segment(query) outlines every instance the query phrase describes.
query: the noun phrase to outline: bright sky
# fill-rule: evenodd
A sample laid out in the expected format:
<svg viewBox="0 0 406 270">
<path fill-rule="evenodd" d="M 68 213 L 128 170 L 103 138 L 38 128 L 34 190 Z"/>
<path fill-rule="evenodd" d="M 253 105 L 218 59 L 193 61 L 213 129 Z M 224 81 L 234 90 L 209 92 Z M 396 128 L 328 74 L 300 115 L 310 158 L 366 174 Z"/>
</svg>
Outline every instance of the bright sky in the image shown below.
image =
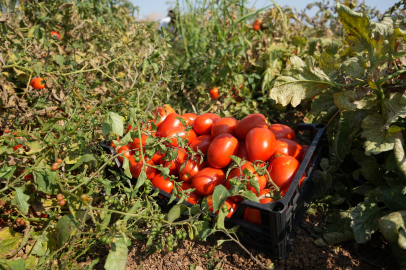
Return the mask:
<svg viewBox="0 0 406 270">
<path fill-rule="evenodd" d="M 145 19 L 148 16 L 154 17 L 161 18 L 165 17 L 169 8 L 174 6 L 175 0 L 130 0 L 132 3 L 140 8 L 140 16 Z M 400 0 L 365 0 L 365 3 L 369 6 L 373 7 L 377 7 L 382 13 L 399 1 Z M 298 8 L 299 10 L 303 9 L 310 3 L 316 2 L 316 0 L 276 0 L 276 3 L 282 6 L 289 5 L 289 6 Z M 249 3 L 257 8 L 264 7 L 273 3 L 268 0 L 249 0 Z M 330 0 L 330 3 L 336 2 L 334 0 Z M 178 0 L 181 2 L 182 4 L 182 0 Z M 189 0 L 192 2 L 194 0 Z M 358 1 L 361 2 L 362 0 Z"/>
</svg>

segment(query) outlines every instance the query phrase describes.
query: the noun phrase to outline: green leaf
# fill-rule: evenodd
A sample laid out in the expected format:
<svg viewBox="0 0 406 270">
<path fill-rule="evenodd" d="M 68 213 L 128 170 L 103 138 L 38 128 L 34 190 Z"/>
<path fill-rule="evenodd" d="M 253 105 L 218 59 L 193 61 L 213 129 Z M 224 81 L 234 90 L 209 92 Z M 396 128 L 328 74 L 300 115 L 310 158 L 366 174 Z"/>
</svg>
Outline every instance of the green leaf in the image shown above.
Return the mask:
<svg viewBox="0 0 406 270">
<path fill-rule="evenodd" d="M 80 166 L 84 163 L 93 162 L 91 163 L 96 163 L 97 161 L 95 157 L 93 155 L 89 154 L 84 154 L 86 155 L 81 156 L 77 161 L 75 165 L 68 170 L 70 171 L 74 170 Z"/>
<path fill-rule="evenodd" d="M 367 156 L 362 150 L 354 150 L 352 152 L 354 160 L 362 167 L 359 170 L 364 177 L 370 182 L 376 186 L 386 185 L 385 184 L 385 180 L 384 182 L 383 175 L 384 171 L 377 162 L 375 157 L 371 156 Z"/>
<path fill-rule="evenodd" d="M 244 199 L 248 199 L 255 202 L 259 203 L 259 200 L 255 193 L 250 190 L 248 190 L 244 191 L 244 192 L 240 194 Z"/>
<path fill-rule="evenodd" d="M 398 138 L 395 138 L 394 149 L 394 151 L 393 151 L 396 162 L 396 164 L 401 173 L 406 177 L 406 158 L 404 149 L 402 139 Z"/>
<path fill-rule="evenodd" d="M 69 240 L 72 233 L 72 232 L 76 230 L 78 226 L 78 224 L 74 217 L 71 215 L 64 215 L 58 220 L 56 228 L 57 230 L 57 238 L 58 246 L 61 247 Z"/>
<path fill-rule="evenodd" d="M 359 79 L 363 77 L 365 72 L 365 70 L 361 67 L 360 63 L 360 59 L 356 57 L 352 57 L 343 62 L 341 66 L 341 70 L 346 73 L 352 76 L 353 79 Z"/>
<path fill-rule="evenodd" d="M 27 214 L 29 209 L 29 206 L 28 201 L 30 197 L 29 195 L 24 194 L 24 188 L 22 187 L 16 187 L 15 190 L 16 193 L 14 197 L 11 202 L 12 205 L 16 205 L 23 214 Z"/>
<path fill-rule="evenodd" d="M 102 132 L 104 136 L 111 133 L 111 134 L 115 134 L 121 136 L 123 136 L 123 131 L 124 133 L 123 126 L 123 119 L 119 114 L 112 112 L 108 112 L 108 113 L 102 126 Z"/>
<path fill-rule="evenodd" d="M 141 203 L 138 199 L 136 202 L 127 213 L 130 214 L 134 214 L 138 208 L 139 209 L 142 205 Z M 123 222 L 127 222 L 131 217 L 129 215 L 125 215 L 123 221 Z"/>
<path fill-rule="evenodd" d="M 55 57 L 55 61 L 60 67 L 64 67 L 64 57 L 60 55 L 56 55 Z"/>
<path fill-rule="evenodd" d="M 361 126 L 364 130 L 361 135 L 361 137 L 366 139 L 364 143 L 365 152 L 367 155 L 374 154 L 378 154 L 387 151 L 392 150 L 394 146 L 394 137 L 391 136 L 387 137 L 385 130 L 381 130 L 381 128 L 384 124 L 382 121 L 382 117 L 379 113 L 367 116 L 363 121 Z"/>
<path fill-rule="evenodd" d="M 344 90 L 334 94 L 334 101 L 337 107 L 342 110 L 370 109 L 373 109 L 377 104 L 377 96 L 370 93 L 370 88 L 358 88 L 354 90 Z"/>
<path fill-rule="evenodd" d="M 124 157 L 123 166 L 124 172 L 127 177 L 132 178 L 132 175 L 130 169 L 130 163 L 128 158 Z"/>
<path fill-rule="evenodd" d="M 406 210 L 406 198 L 399 189 L 394 189 L 390 187 L 386 186 L 384 187 L 380 187 L 379 190 L 382 194 L 382 199 L 386 206 L 390 209 L 394 211 L 402 210 Z"/>
<path fill-rule="evenodd" d="M 32 249 L 31 254 L 36 255 L 37 255 L 40 257 L 44 256 L 47 250 L 47 245 L 48 239 L 46 236 L 46 234 L 41 234 L 38 238 L 35 244 Z"/>
<path fill-rule="evenodd" d="M 106 196 L 107 195 L 109 196 L 111 193 L 111 187 L 110 180 L 105 178 L 101 180 L 103 184 L 103 186 L 106 192 Z"/>
<path fill-rule="evenodd" d="M 20 259 L 13 260 L 11 261 L 7 261 L 7 263 L 6 263 L 10 268 L 10 270 L 25 270 L 25 263 L 24 259 L 20 258 Z"/>
<path fill-rule="evenodd" d="M 328 173 L 324 171 L 316 170 L 313 175 L 313 180 L 315 187 L 315 191 L 313 197 L 314 198 L 318 198 L 325 194 L 327 191 L 331 186 L 332 182 L 332 178 L 329 173 Z"/>
<path fill-rule="evenodd" d="M 11 227 L 6 227 L 1 230 L 0 231 L 0 258 L 4 258 L 15 254 L 17 251 L 21 242 L 22 242 L 23 238 L 22 234 L 19 233 L 14 231 Z"/>
<path fill-rule="evenodd" d="M 56 194 L 57 190 L 57 186 L 55 176 L 55 172 L 51 172 L 50 170 L 46 169 L 42 171 L 38 171 L 34 170 L 33 172 L 36 185 L 37 183 L 37 188 L 38 190 L 47 194 Z"/>
<path fill-rule="evenodd" d="M 224 222 L 226 215 L 226 214 L 221 208 L 217 216 L 216 224 L 216 228 L 219 229 L 225 229 Z"/>
<path fill-rule="evenodd" d="M 184 211 L 188 208 L 186 205 L 181 204 L 177 204 L 172 207 L 168 214 L 168 222 L 172 223 L 174 221 L 179 218 Z"/>
<path fill-rule="evenodd" d="M 315 96 L 319 94 L 324 90 L 328 88 L 332 85 L 332 82 L 328 76 L 321 70 L 315 66 L 315 59 L 309 55 L 306 59 L 305 62 L 297 56 L 293 56 L 290 60 L 292 64 L 282 72 L 282 76 L 278 77 L 273 88 L 270 92 L 270 97 L 284 106 L 288 105 L 289 103 L 294 107 L 300 104 L 301 100 Z"/>
<path fill-rule="evenodd" d="M 386 240 L 391 243 L 398 243 L 398 241 L 400 234 L 401 229 L 402 231 L 406 230 L 406 212 L 405 210 L 403 211 L 399 211 L 393 212 L 383 217 L 379 220 L 379 226 L 382 233 Z"/>
<path fill-rule="evenodd" d="M 311 109 L 306 115 L 304 119 L 304 123 L 327 123 L 338 110 L 334 101 L 334 96 L 333 96 L 336 91 L 333 89 L 329 89 L 315 98 L 311 105 Z"/>
<path fill-rule="evenodd" d="M 44 123 L 43 127 L 43 131 L 45 131 L 49 129 L 59 121 L 62 120 L 67 120 L 67 119 L 63 117 L 58 117 L 60 118 L 54 118 L 50 120 L 45 123 Z"/>
<path fill-rule="evenodd" d="M 351 149 L 352 143 L 361 132 L 362 130 L 361 125 L 362 121 L 370 112 L 366 110 L 356 110 L 354 111 L 342 111 L 340 117 L 339 128 L 333 142 L 334 150 L 338 159 L 343 162 L 345 158 Z"/>
<path fill-rule="evenodd" d="M 137 182 L 134 188 L 136 190 L 138 190 L 144 183 L 147 178 L 147 176 L 145 170 L 141 170 L 139 177 L 138 176 Z"/>
<path fill-rule="evenodd" d="M 16 165 L 14 165 L 5 167 L 7 169 L 3 172 L 4 173 L 0 172 L 0 178 L 5 178 L 6 180 L 10 180 L 12 176 L 13 176 L 16 169 L 17 168 Z"/>
<path fill-rule="evenodd" d="M 379 228 L 378 221 L 384 214 L 379 208 L 376 203 L 371 203 L 367 200 L 359 204 L 351 210 L 350 214 L 352 219 L 351 226 L 354 232 L 354 236 L 357 243 L 365 243 L 371 239 L 371 235 Z"/>
<path fill-rule="evenodd" d="M 253 186 L 258 195 L 260 192 L 260 188 L 258 180 L 257 180 L 254 178 L 250 179 L 252 178 L 249 178 L 249 183 L 252 188 Z M 247 176 L 249 176 L 248 174 Z"/>
<path fill-rule="evenodd" d="M 216 212 L 217 212 L 224 203 L 228 196 L 230 196 L 230 194 L 228 190 L 223 185 L 219 185 L 215 187 L 212 197 L 213 203 L 213 211 Z"/>
<path fill-rule="evenodd" d="M 126 240 L 124 238 L 116 236 L 117 240 L 116 243 L 112 243 L 112 251 L 111 249 L 108 255 L 104 266 L 106 270 L 124 270 L 126 269 L 128 253 L 128 244 Z"/>
<path fill-rule="evenodd" d="M 343 233 L 339 232 L 335 232 L 325 233 L 323 236 L 324 239 L 328 245 L 331 245 L 339 243 L 350 239 L 353 237 L 353 233 L 349 231 L 347 231 Z"/>
</svg>

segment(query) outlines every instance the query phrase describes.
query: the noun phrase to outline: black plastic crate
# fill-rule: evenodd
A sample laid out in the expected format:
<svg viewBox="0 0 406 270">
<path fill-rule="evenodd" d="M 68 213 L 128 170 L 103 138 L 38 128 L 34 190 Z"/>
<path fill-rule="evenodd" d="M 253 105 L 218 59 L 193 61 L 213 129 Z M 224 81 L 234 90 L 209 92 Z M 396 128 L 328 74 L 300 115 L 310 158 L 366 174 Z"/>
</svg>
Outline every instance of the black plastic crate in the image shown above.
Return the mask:
<svg viewBox="0 0 406 270">
<path fill-rule="evenodd" d="M 239 225 L 239 240 L 244 244 L 252 247 L 262 252 L 267 255 L 281 259 L 286 258 L 290 252 L 291 246 L 295 237 L 295 231 L 300 222 L 302 217 L 305 212 L 314 193 L 314 185 L 312 180 L 312 176 L 315 170 L 319 168 L 321 158 L 328 157 L 328 142 L 326 132 L 326 125 L 322 124 L 298 124 L 295 130 L 296 134 L 307 133 L 300 136 L 310 140 L 310 147 L 299 168 L 284 198 L 277 201 L 266 204 L 262 204 L 247 200 L 243 200 L 239 205 L 232 216 L 226 220 L 228 226 Z M 261 216 L 261 226 L 244 221 L 244 212 L 247 207 L 254 209 L 260 210 Z M 156 199 L 158 204 L 164 208 L 169 209 L 179 201 L 177 197 L 169 206 L 168 204 L 171 194 L 160 190 Z M 108 142 L 100 142 L 101 147 L 107 152 L 114 154 L 115 151 Z M 121 169 L 121 162 L 116 158 L 117 168 L 108 168 L 118 170 L 125 177 Z M 305 174 L 305 178 L 301 187 L 297 186 L 303 174 Z M 187 202 L 182 202 L 189 207 L 194 206 Z M 135 185 L 136 179 L 132 178 L 131 181 Z"/>
</svg>

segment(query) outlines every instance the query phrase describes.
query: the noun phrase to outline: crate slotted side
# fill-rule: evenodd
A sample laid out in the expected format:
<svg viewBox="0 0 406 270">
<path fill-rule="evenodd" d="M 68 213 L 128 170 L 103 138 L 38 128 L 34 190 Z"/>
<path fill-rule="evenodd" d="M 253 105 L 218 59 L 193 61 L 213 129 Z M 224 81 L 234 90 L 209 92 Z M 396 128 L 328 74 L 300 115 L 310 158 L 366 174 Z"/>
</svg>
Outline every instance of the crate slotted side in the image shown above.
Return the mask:
<svg viewBox="0 0 406 270">
<path fill-rule="evenodd" d="M 328 157 L 328 142 L 326 134 L 326 125 L 320 124 L 298 124 L 295 129 L 295 133 L 306 131 L 310 133 L 311 143 L 309 149 L 300 166 L 285 196 L 280 200 L 266 204 L 262 204 L 247 200 L 243 200 L 237 208 L 231 218 L 226 218 L 226 222 L 228 226 L 238 225 L 239 240 L 245 245 L 251 246 L 267 255 L 281 259 L 287 258 L 295 237 L 295 231 L 300 222 L 302 217 L 305 212 L 314 193 L 314 185 L 312 179 L 314 171 L 319 168 L 321 158 Z M 261 226 L 244 221 L 243 217 L 244 212 L 247 207 L 260 210 L 262 224 Z M 158 204 L 165 209 L 169 209 L 174 205 L 178 203 L 179 199 L 178 197 L 170 204 L 168 204 L 171 194 L 159 189 L 159 194 L 155 198 Z M 104 141 L 99 144 L 105 151 L 111 154 L 115 154 L 115 150 L 108 142 Z M 126 177 L 121 168 L 121 163 L 116 157 L 115 161 L 117 168 L 110 167 L 106 168 L 106 172 L 110 170 L 116 170 L 124 177 Z M 303 173 L 305 178 L 301 187 L 297 187 Z M 187 202 L 182 203 L 191 208 L 193 205 Z M 136 179 L 132 177 L 131 182 L 135 185 Z M 153 190 L 157 189 L 152 186 Z"/>
</svg>

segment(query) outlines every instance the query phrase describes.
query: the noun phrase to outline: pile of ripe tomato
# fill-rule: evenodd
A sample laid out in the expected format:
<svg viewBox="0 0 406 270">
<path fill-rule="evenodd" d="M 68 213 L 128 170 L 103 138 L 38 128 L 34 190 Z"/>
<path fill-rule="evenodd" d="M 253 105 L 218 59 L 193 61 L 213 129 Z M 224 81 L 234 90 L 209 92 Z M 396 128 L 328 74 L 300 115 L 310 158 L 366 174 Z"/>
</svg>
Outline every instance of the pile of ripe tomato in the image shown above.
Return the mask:
<svg viewBox="0 0 406 270">
<path fill-rule="evenodd" d="M 130 170 L 133 177 L 138 178 L 142 169 L 143 162 L 140 150 L 141 142 L 144 148 L 148 136 L 155 136 L 167 138 L 167 146 L 175 148 L 179 155 L 173 160 L 167 161 L 163 159 L 165 153 L 157 152 L 151 157 L 144 156 L 145 162 L 150 165 L 161 165 L 170 169 L 170 176 L 166 178 L 159 173 L 155 168 L 147 166 L 146 172 L 147 178 L 151 180 L 152 185 L 168 193 L 172 193 L 175 181 L 181 182 L 181 190 L 196 189 L 188 195 L 187 201 L 193 204 L 199 203 L 205 195 L 210 208 L 212 205 L 212 195 L 217 185 L 223 185 L 229 190 L 232 186 L 230 179 L 239 180 L 250 178 L 258 182 L 260 189 L 260 194 L 248 183 L 246 187 L 258 196 L 260 203 L 264 204 L 273 201 L 270 191 L 275 189 L 274 185 L 278 186 L 282 195 L 286 193 L 308 149 L 309 145 L 301 145 L 295 142 L 296 134 L 290 127 L 280 124 L 270 124 L 263 114 L 251 114 L 240 120 L 230 117 L 222 118 L 212 112 L 198 115 L 189 112 L 179 116 L 169 105 L 164 105 L 164 108 L 160 107 L 155 112 L 160 114 L 160 121 L 153 120 L 158 130 L 152 134 L 142 133 L 142 142 L 136 137 L 128 144 L 119 148 L 117 153 L 123 153 L 130 162 Z M 228 212 L 227 217 L 231 217 L 238 205 L 244 199 L 239 195 L 228 197 L 225 202 Z M 259 210 L 247 208 L 244 215 L 244 220 L 257 224 L 261 224 Z M 232 163 L 230 156 L 237 156 L 244 160 L 242 167 L 232 169 L 226 178 L 226 173 L 228 168 Z M 178 144 L 176 135 L 188 141 L 188 147 L 182 149 Z M 191 148 L 195 152 L 200 151 L 203 155 L 198 155 L 193 158 L 186 148 Z M 258 173 L 257 169 L 267 165 L 267 173 Z M 182 118 L 189 128 L 185 127 L 178 118 Z M 248 171 L 250 175 L 240 175 Z M 129 125 L 127 132 L 132 129 Z M 302 184 L 304 176 L 299 183 Z M 269 180 L 270 176 L 274 184 Z"/>
</svg>

